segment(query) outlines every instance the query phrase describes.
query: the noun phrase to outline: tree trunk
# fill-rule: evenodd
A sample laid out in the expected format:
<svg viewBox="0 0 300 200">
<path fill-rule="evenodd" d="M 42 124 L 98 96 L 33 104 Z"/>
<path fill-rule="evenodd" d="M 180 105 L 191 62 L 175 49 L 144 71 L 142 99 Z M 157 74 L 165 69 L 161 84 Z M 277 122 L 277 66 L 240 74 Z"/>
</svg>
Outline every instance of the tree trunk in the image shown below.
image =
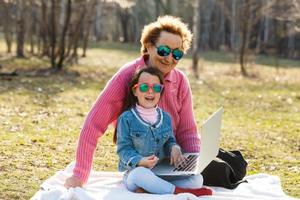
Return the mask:
<svg viewBox="0 0 300 200">
<path fill-rule="evenodd" d="M 60 8 L 59 21 L 58 28 L 59 26 L 57 34 L 60 35 L 62 35 L 63 30 L 65 25 L 66 15 L 67 10 L 66 7 L 68 3 L 67 0 L 60 0 Z"/>
<path fill-rule="evenodd" d="M 86 16 L 87 20 L 85 24 L 86 24 L 84 31 L 85 31 L 83 38 L 83 52 L 82 57 L 86 57 L 86 54 L 88 43 L 91 27 L 93 22 L 93 18 L 96 5 L 97 5 L 97 1 L 95 0 L 93 1 L 92 1 L 89 10 L 88 8 L 88 13 L 89 13 L 87 17 Z"/>
<path fill-rule="evenodd" d="M 245 67 L 245 62 L 246 46 L 247 31 L 246 26 L 245 24 L 242 29 L 242 39 L 241 37 L 242 41 L 240 51 L 240 60 L 241 72 L 243 76 L 247 76 L 248 75 Z"/>
<path fill-rule="evenodd" d="M 83 26 L 83 23 L 85 19 L 86 15 L 86 12 L 87 10 L 85 5 L 82 9 L 80 14 L 79 15 L 79 20 L 78 18 L 77 23 L 75 27 L 75 31 L 74 36 L 72 41 L 73 43 L 73 52 L 71 56 L 72 59 L 76 59 L 75 60 L 76 63 L 78 59 L 78 54 L 77 52 L 79 40 L 81 31 L 81 27 Z"/>
<path fill-rule="evenodd" d="M 119 17 L 121 24 L 122 31 L 123 35 L 123 41 L 121 41 L 125 43 L 129 42 L 128 32 L 128 28 L 130 17 L 129 11 L 128 8 L 119 8 L 118 13 L 119 11 Z"/>
<path fill-rule="evenodd" d="M 220 41 L 219 40 L 220 44 L 219 42 L 218 47 L 226 45 L 225 44 L 225 38 L 226 34 L 225 29 L 225 18 L 224 13 L 225 7 L 224 2 L 219 2 L 221 3 L 220 14 L 219 12 L 220 26 L 220 30 L 217 32 L 219 32 L 218 37 Z"/>
<path fill-rule="evenodd" d="M 40 55 L 41 55 L 41 48 L 42 50 L 41 46 L 41 42 L 42 44 L 41 39 L 41 34 L 39 33 L 37 33 L 37 54 Z M 40 29 L 41 27 L 38 28 Z M 41 30 L 38 30 L 38 32 L 39 31 Z"/>
<path fill-rule="evenodd" d="M 155 15 L 157 19 L 160 14 L 160 0 L 155 0 Z"/>
<path fill-rule="evenodd" d="M 295 27 L 294 23 L 290 22 L 287 24 L 288 40 L 288 46 L 287 44 L 288 48 L 287 50 L 288 52 L 288 57 L 289 59 L 293 59 L 294 57 L 293 53 L 295 52 L 295 45 L 296 43 L 295 36 L 292 31 L 293 29 L 293 27 Z"/>
<path fill-rule="evenodd" d="M 3 20 L 3 25 L 4 37 L 6 44 L 7 49 L 7 53 L 11 53 L 12 51 L 11 46 L 12 48 L 12 37 L 13 33 L 12 26 L 13 28 L 12 10 L 12 1 L 9 1 L 5 2 L 2 0 L 0 0 L 0 5 L 2 8 L 2 12 L 3 12 L 5 17 Z"/>
<path fill-rule="evenodd" d="M 16 56 L 19 58 L 24 58 L 24 47 L 25 29 L 25 23 L 24 18 L 25 6 L 24 4 L 25 2 L 21 0 L 18 0 L 17 3 L 17 23 L 17 49 Z"/>
<path fill-rule="evenodd" d="M 201 0 L 197 0 L 196 2 L 195 0 L 194 7 L 193 24 L 193 29 L 194 39 L 192 47 L 192 60 L 193 58 L 192 66 L 195 77 L 197 79 L 199 78 L 198 69 L 198 59 L 199 61 L 198 54 L 198 47 L 200 30 L 200 14 L 199 12 L 201 4 Z"/>
<path fill-rule="evenodd" d="M 264 19 L 264 31 L 263 42 L 265 46 L 268 43 L 269 39 L 269 32 L 270 24 L 270 20 L 268 16 L 265 16 Z M 264 6 L 268 7 L 271 2 L 271 4 L 273 3 L 268 0 L 265 0 L 264 2 Z"/>
<path fill-rule="evenodd" d="M 261 20 L 260 22 L 259 29 L 257 34 L 256 45 L 255 51 L 256 53 L 260 53 L 261 51 L 261 36 L 263 32 L 264 26 L 264 20 Z"/>
<path fill-rule="evenodd" d="M 166 4 L 165 8 L 166 6 L 165 14 L 169 15 L 173 15 L 175 13 L 173 12 L 174 10 L 172 1 L 174 1 L 174 0 L 171 1 L 171 0 L 166 0 Z"/>
<path fill-rule="evenodd" d="M 134 43 L 134 44 L 138 44 L 140 32 L 140 29 L 138 17 L 136 14 L 133 14 L 132 21 L 133 22 L 132 33 L 133 34 L 132 37 L 133 37 L 132 40 Z"/>
<path fill-rule="evenodd" d="M 4 29 L 4 35 L 7 48 L 7 53 L 11 53 L 12 51 L 12 33 L 11 31 L 6 29 L 5 31 Z"/>
<path fill-rule="evenodd" d="M 101 0 L 97 0 L 96 5 L 96 15 L 94 25 L 93 31 L 94 29 L 94 35 L 96 36 L 96 40 L 99 41 L 102 39 L 102 33 L 101 35 L 102 27 L 101 19 L 102 17 L 102 7 Z"/>
<path fill-rule="evenodd" d="M 51 28 L 50 35 L 50 39 L 51 55 L 50 54 L 51 62 L 51 67 L 56 70 L 57 69 L 56 62 L 56 22 L 55 18 L 56 14 L 55 10 L 56 8 L 56 0 L 51 0 L 51 6 L 50 23 Z"/>
<path fill-rule="evenodd" d="M 281 31 L 280 28 L 281 28 L 280 26 L 280 22 L 277 20 L 274 21 L 275 33 L 275 53 L 274 51 L 275 63 L 276 71 L 279 72 L 279 62 L 278 58 L 279 56 L 280 38 L 281 40 L 280 31 Z"/>
<path fill-rule="evenodd" d="M 34 35 L 33 30 L 30 30 L 28 34 L 29 34 L 28 38 L 29 36 L 30 48 L 30 53 L 33 54 L 34 54 Z"/>
<path fill-rule="evenodd" d="M 231 3 L 231 17 L 230 26 L 231 24 L 230 29 L 230 46 L 233 51 L 236 52 L 236 0 L 232 0 Z"/>
<path fill-rule="evenodd" d="M 42 0 L 41 3 L 41 11 L 42 19 L 40 25 L 40 36 L 42 43 L 42 52 L 41 56 L 49 56 L 49 49 L 48 36 L 50 39 L 50 37 L 48 29 L 47 9 L 47 0 Z"/>
<path fill-rule="evenodd" d="M 65 57 L 65 39 L 69 26 L 71 15 L 72 0 L 68 0 L 66 7 L 65 6 L 66 11 L 61 11 L 65 13 L 64 17 L 63 28 L 62 30 L 60 43 L 59 50 L 59 56 L 57 65 L 57 69 L 60 70 L 63 68 L 63 64 Z"/>
<path fill-rule="evenodd" d="M 209 41 L 210 41 L 211 29 L 212 24 L 211 22 L 212 12 L 214 5 L 215 1 L 213 0 L 209 0 L 211 1 L 206 1 L 206 5 L 202 6 L 203 15 L 202 15 L 204 19 L 204 22 L 201 40 L 202 48 L 206 50 L 209 50 L 210 46 Z"/>
<path fill-rule="evenodd" d="M 240 60 L 241 72 L 243 76 L 248 76 L 245 65 L 245 59 L 248 47 L 249 32 L 250 22 L 251 21 L 249 21 L 251 17 L 249 0 L 245 0 L 245 2 L 242 6 L 242 8 L 240 11 L 240 16 L 244 16 L 241 18 L 243 21 L 241 29 L 241 39 L 240 56 Z"/>
<path fill-rule="evenodd" d="M 34 2 L 35 1 L 31 0 L 30 3 L 30 25 L 27 27 L 29 27 L 28 32 L 29 41 L 30 45 L 30 53 L 33 54 L 34 54 L 35 37 L 34 37 L 36 33 L 36 28 L 38 23 L 37 16 L 37 7 Z"/>
</svg>

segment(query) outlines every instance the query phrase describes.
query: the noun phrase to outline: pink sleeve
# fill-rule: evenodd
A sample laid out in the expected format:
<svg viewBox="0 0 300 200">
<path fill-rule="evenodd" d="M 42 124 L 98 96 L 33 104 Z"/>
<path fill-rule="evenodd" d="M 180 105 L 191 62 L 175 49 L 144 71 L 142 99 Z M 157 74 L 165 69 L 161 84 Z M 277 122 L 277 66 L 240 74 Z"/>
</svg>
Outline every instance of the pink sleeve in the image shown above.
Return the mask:
<svg viewBox="0 0 300 200">
<path fill-rule="evenodd" d="M 193 112 L 193 105 L 192 100 L 191 89 L 188 80 L 183 74 L 182 79 L 180 85 L 180 95 L 181 93 L 180 99 L 182 107 L 181 108 L 179 113 L 180 117 L 180 121 L 178 127 L 176 135 L 177 141 L 181 147 L 182 149 L 183 147 L 184 152 L 199 152 L 200 145 L 200 141 L 199 137 L 197 133 L 197 128 Z"/>
<path fill-rule="evenodd" d="M 91 168 L 94 153 L 97 143 L 98 138 L 101 137 L 106 130 L 109 124 L 116 120 L 119 115 L 121 111 L 126 93 L 128 82 L 131 76 L 129 74 L 131 70 L 120 70 L 108 83 L 99 96 L 94 104 L 87 117 L 82 128 L 78 144 L 76 156 L 76 163 L 75 167 L 73 171 L 73 175 L 79 178 L 85 183 L 88 179 Z"/>
</svg>

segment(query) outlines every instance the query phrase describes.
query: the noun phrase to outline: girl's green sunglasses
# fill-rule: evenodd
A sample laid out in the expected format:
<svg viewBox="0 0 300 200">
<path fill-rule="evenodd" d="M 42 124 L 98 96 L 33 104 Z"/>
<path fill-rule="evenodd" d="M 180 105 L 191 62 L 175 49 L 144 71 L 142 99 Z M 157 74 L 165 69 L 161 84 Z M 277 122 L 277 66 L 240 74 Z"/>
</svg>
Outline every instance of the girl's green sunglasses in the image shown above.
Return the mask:
<svg viewBox="0 0 300 200">
<path fill-rule="evenodd" d="M 140 91 L 144 93 L 147 92 L 150 88 L 156 93 L 161 93 L 163 89 L 163 85 L 161 84 L 154 84 L 142 83 L 138 83 L 140 84 L 135 84 L 133 87 L 133 89 L 136 89 L 138 87 Z"/>
</svg>

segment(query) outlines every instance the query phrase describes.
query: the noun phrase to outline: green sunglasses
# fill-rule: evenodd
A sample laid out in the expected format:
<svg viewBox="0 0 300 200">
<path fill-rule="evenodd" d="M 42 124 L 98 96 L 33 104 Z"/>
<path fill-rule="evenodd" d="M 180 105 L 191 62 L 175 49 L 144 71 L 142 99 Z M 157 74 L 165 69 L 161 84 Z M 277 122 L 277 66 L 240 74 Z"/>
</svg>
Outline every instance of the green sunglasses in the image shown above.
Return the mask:
<svg viewBox="0 0 300 200">
<path fill-rule="evenodd" d="M 182 51 L 179 49 L 172 49 L 169 47 L 165 45 L 161 45 L 155 48 L 157 48 L 157 54 L 164 57 L 168 56 L 171 52 L 173 57 L 176 60 L 180 60 L 183 56 L 183 51 Z"/>
<path fill-rule="evenodd" d="M 163 85 L 161 84 L 151 84 L 145 83 L 141 83 L 139 84 L 135 84 L 133 87 L 133 89 L 136 89 L 138 87 L 140 91 L 144 93 L 148 91 L 150 88 L 156 93 L 161 93 L 163 89 Z"/>
</svg>

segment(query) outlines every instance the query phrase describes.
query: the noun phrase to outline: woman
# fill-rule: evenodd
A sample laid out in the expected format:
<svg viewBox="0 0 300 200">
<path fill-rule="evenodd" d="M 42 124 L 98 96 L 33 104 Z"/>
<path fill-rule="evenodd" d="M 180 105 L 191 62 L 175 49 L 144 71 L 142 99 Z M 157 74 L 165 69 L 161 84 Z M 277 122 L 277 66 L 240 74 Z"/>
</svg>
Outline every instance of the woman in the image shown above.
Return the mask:
<svg viewBox="0 0 300 200">
<path fill-rule="evenodd" d="M 186 24 L 185 24 L 178 18 L 170 16 L 159 17 L 155 22 L 149 24 L 144 27 L 141 38 L 141 57 L 131 62 L 124 65 L 109 81 L 97 99 L 89 113 L 84 123 L 78 143 L 76 159 L 76 164 L 71 177 L 66 180 L 65 184 L 66 188 L 80 186 L 87 182 L 91 167 L 94 153 L 97 143 L 98 138 L 104 134 L 109 124 L 115 121 L 121 113 L 123 105 L 125 101 L 128 84 L 134 75 L 135 71 L 145 66 L 153 66 L 160 70 L 164 76 L 166 92 L 160 98 L 159 106 L 171 115 L 174 134 L 178 143 L 181 147 L 183 152 L 199 152 L 199 148 L 200 140 L 197 133 L 196 123 L 193 115 L 191 91 L 187 78 L 182 72 L 175 68 L 182 56 L 190 47 L 192 35 Z M 197 183 L 197 179 L 189 181 L 193 186 L 193 182 Z"/>
</svg>

